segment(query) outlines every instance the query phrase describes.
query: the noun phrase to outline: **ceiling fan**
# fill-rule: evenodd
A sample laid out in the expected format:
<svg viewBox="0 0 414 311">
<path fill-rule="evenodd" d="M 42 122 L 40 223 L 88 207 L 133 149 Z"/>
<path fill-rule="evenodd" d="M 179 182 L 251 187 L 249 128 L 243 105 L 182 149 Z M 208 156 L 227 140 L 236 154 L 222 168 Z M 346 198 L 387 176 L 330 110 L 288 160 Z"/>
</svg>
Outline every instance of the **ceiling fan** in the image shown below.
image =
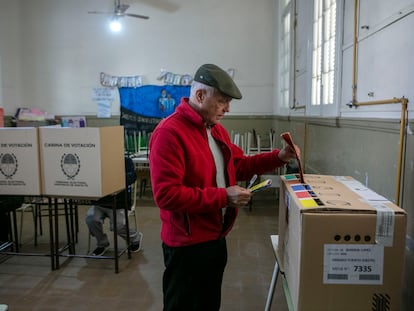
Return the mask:
<svg viewBox="0 0 414 311">
<path fill-rule="evenodd" d="M 113 15 L 114 18 L 118 18 L 122 17 L 127 16 L 144 19 L 149 19 L 149 17 L 147 16 L 131 13 L 126 13 L 127 9 L 131 6 L 127 4 L 122 4 L 121 5 L 120 0 L 114 0 L 114 11 L 112 12 L 91 11 L 88 11 L 89 14 L 106 14 Z"/>
</svg>

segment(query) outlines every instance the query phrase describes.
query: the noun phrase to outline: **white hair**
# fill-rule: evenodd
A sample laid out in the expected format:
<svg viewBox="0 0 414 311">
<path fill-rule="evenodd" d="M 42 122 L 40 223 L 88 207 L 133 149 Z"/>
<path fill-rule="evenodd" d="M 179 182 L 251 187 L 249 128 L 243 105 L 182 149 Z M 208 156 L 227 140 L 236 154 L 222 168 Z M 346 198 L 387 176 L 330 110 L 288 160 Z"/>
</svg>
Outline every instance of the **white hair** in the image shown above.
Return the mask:
<svg viewBox="0 0 414 311">
<path fill-rule="evenodd" d="M 207 94 L 207 96 L 213 96 L 215 93 L 215 88 L 208 85 L 206 85 L 197 81 L 193 81 L 191 85 L 190 95 L 190 99 L 194 102 L 198 102 L 196 100 L 196 92 L 199 90 L 205 90 Z"/>
</svg>

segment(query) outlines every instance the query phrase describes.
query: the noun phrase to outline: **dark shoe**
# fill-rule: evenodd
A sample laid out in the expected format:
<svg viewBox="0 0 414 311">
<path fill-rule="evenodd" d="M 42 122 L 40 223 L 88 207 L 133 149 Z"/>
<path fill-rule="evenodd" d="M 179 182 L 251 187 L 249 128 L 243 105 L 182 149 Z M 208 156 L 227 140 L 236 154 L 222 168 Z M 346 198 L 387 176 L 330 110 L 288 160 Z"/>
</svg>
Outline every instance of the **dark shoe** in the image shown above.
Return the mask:
<svg viewBox="0 0 414 311">
<path fill-rule="evenodd" d="M 132 252 L 139 252 L 142 248 L 141 249 L 143 235 L 142 232 L 137 233 L 139 234 L 139 241 L 134 243 L 130 245 L 129 250 Z"/>
<path fill-rule="evenodd" d="M 104 254 L 107 250 L 108 247 L 98 247 L 90 254 L 93 256 L 100 256 L 104 255 Z"/>
</svg>

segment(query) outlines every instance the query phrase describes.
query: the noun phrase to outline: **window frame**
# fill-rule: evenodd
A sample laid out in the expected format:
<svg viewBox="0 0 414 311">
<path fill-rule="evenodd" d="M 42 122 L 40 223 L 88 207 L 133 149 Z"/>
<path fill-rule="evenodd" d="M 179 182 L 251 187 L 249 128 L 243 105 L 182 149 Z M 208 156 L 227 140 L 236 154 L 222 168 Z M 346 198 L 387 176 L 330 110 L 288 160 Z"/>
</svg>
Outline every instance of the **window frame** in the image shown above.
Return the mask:
<svg viewBox="0 0 414 311">
<path fill-rule="evenodd" d="M 278 72 L 279 81 L 276 98 L 279 104 L 277 105 L 279 113 L 283 115 L 289 115 L 291 108 L 291 104 L 293 100 L 293 92 L 292 88 L 293 82 L 293 54 L 294 16 L 292 0 L 279 1 L 279 10 L 280 14 L 279 25 L 279 38 L 278 43 L 279 47 L 278 66 L 277 74 Z M 288 23 L 286 23 L 286 17 L 289 17 Z M 288 24 L 289 29 L 285 31 Z"/>
<path fill-rule="evenodd" d="M 311 65 L 309 75 L 309 99 L 307 105 L 306 114 L 312 116 L 339 116 L 340 89 L 341 71 L 342 53 L 341 55 L 342 47 L 342 33 L 341 29 L 343 12 L 343 0 L 314 0 L 313 7 L 314 9 L 312 23 L 313 28 L 312 31 L 312 43 L 310 51 Z M 318 91 L 320 95 L 318 105 L 313 104 L 314 88 L 315 88 L 314 81 L 314 54 L 315 24 L 315 6 L 316 2 L 321 2 L 324 6 L 326 1 L 336 1 L 335 44 L 335 48 L 333 52 L 334 54 L 335 60 L 332 71 L 333 76 L 332 87 L 332 103 L 324 103 L 322 98 L 324 94 L 323 83 L 319 83 Z M 326 60 L 324 48 L 328 41 L 323 41 L 321 60 L 321 67 L 322 67 L 326 64 Z M 325 24 L 326 18 L 325 13 L 322 18 L 322 24 Z M 321 78 L 323 79 L 327 75 L 323 75 L 323 69 L 321 68 Z M 323 26 L 321 35 L 324 36 L 324 32 L 325 28 Z"/>
</svg>

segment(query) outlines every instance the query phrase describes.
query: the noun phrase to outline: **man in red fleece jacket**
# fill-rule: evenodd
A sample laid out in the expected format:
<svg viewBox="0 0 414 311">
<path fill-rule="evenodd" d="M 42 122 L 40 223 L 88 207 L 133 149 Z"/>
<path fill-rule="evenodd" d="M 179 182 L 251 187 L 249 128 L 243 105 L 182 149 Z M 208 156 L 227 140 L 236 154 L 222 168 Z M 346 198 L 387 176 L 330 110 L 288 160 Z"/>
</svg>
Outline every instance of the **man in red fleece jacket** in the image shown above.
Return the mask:
<svg viewBox="0 0 414 311">
<path fill-rule="evenodd" d="M 160 217 L 162 222 L 161 235 L 165 269 L 163 277 L 164 311 L 204 310 L 209 311 L 219 310 L 221 301 L 221 288 L 223 275 L 227 260 L 227 248 L 225 238 L 234 224 L 239 207 L 247 205 L 251 197 L 251 191 L 237 185 L 237 181 L 247 180 L 255 174 L 259 175 L 284 165 L 295 156 L 295 150 L 288 146 L 282 149 L 247 157 L 238 146 L 232 143 L 227 132 L 220 122 L 224 115 L 229 112 L 231 99 L 242 99 L 240 91 L 230 76 L 223 70 L 214 64 L 205 64 L 200 67 L 195 74 L 189 98 L 183 98 L 174 113 L 159 123 L 151 136 L 149 157 L 152 186 L 155 201 L 160 210 Z"/>
</svg>

